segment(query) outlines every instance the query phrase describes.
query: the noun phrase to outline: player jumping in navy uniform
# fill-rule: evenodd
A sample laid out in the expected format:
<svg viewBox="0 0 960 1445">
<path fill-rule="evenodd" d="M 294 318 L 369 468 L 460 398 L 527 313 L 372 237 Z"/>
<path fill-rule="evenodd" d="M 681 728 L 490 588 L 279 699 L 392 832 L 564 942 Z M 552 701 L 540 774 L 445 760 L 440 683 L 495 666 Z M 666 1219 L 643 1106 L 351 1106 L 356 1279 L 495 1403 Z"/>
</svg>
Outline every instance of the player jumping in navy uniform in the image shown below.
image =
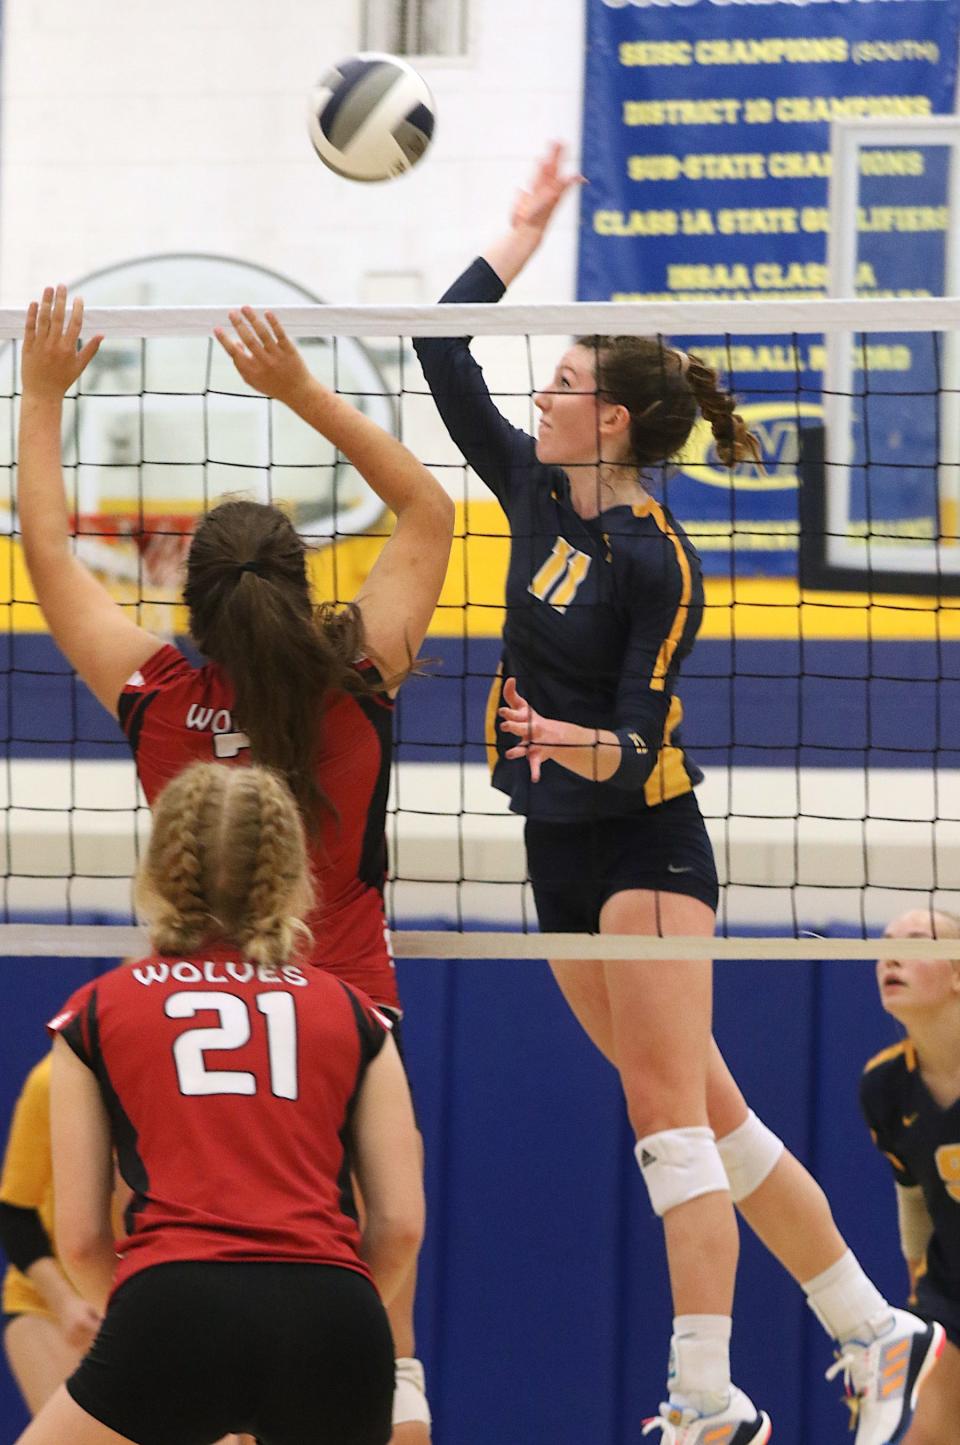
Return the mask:
<svg viewBox="0 0 960 1445">
<path fill-rule="evenodd" d="M 415 347 L 443 420 L 467 461 L 504 507 L 511 534 L 502 661 L 487 710 L 494 782 L 526 818 L 525 850 L 542 930 L 712 936 L 719 888 L 711 846 L 693 791 L 702 774 L 682 746 L 678 673 L 699 629 L 704 600 L 699 557 L 677 521 L 651 491 L 666 462 L 682 449 L 699 415 L 709 423 L 723 465 L 758 459 L 758 448 L 715 375 L 694 356 L 650 338 L 588 336 L 567 348 L 548 386 L 532 397 L 540 417 L 535 439 L 500 415 L 465 338 L 419 339 Z M 768 1439 L 770 1422 L 729 1379 L 729 1337 L 738 1242 L 732 1202 L 803 1288 L 818 1318 L 833 1338 L 872 1360 L 866 1341 L 927 1333 L 922 1321 L 891 1309 L 846 1248 L 820 1186 L 749 1109 L 711 1037 L 711 969 L 707 961 L 553 961 L 558 984 L 587 1033 L 619 1070 L 637 1143 L 636 1152 L 656 1212 L 663 1216 L 675 1309 L 668 1402 L 647 1426 L 673 1445 L 748 1445 Z M 508 232 L 470 266 L 442 298 L 449 302 L 496 302 L 538 247 L 559 200 L 580 177 L 562 174 L 562 148 L 554 145 L 515 204 Z M 865 1400 L 856 1445 L 887 1445 L 883 1416 Z"/>
<path fill-rule="evenodd" d="M 236 335 L 216 334 L 247 384 L 284 403 L 331 441 L 397 516 L 395 528 L 350 607 L 316 606 L 311 594 L 304 543 L 282 510 L 253 502 L 225 502 L 202 518 L 190 546 L 185 594 L 193 637 L 209 661 L 197 668 L 174 647 L 136 625 L 73 552 L 61 464 L 62 398 L 98 349 L 96 336 L 79 349 L 83 304 L 76 300 L 69 315 L 62 286 L 29 307 L 24 340 L 18 500 L 25 555 L 40 606 L 55 641 L 97 698 L 124 725 L 148 799 L 191 760 L 269 764 L 286 778 L 308 825 L 316 891 L 313 961 L 399 1011 L 382 895 L 386 860 L 384 839 L 393 695 L 417 654 L 443 583 L 453 529 L 453 502 L 408 449 L 314 378 L 273 315 L 262 319 L 249 308 L 230 314 Z M 390 1310 L 398 1356 L 397 1445 L 420 1445 L 429 1440 L 429 1416 L 413 1342 L 413 1273 Z"/>
</svg>

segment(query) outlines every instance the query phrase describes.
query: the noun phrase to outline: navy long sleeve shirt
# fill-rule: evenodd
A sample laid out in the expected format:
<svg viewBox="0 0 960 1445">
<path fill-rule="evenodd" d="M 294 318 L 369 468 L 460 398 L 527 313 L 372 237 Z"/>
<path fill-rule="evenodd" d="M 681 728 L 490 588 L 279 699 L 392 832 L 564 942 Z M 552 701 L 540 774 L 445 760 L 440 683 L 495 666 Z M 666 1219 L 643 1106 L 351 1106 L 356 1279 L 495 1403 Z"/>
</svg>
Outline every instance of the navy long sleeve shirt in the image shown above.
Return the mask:
<svg viewBox="0 0 960 1445">
<path fill-rule="evenodd" d="M 498 499 L 509 520 L 511 539 L 502 658 L 487 707 L 487 739 L 492 754 L 494 785 L 509 795 L 513 811 L 532 817 L 567 821 L 634 814 L 689 791 L 703 776 L 680 744 L 681 703 L 674 690 L 680 665 L 692 647 L 703 613 L 703 584 L 698 554 L 664 505 L 651 498 L 636 506 L 616 505 L 587 520 L 573 509 L 566 472 L 537 461 L 534 439 L 501 416 L 465 338 L 417 338 L 414 346 L 442 419 L 467 462 Z M 551 759 L 544 764 L 540 782 L 532 784 L 526 759 L 509 761 L 504 754 L 518 739 L 500 730 L 497 714 L 504 679 L 514 675 L 520 693 L 542 716 L 620 732 L 636 753 L 604 783 L 581 778 Z M 497 302 L 506 289 L 491 267 L 479 257 L 441 298 L 444 302 Z"/>
</svg>

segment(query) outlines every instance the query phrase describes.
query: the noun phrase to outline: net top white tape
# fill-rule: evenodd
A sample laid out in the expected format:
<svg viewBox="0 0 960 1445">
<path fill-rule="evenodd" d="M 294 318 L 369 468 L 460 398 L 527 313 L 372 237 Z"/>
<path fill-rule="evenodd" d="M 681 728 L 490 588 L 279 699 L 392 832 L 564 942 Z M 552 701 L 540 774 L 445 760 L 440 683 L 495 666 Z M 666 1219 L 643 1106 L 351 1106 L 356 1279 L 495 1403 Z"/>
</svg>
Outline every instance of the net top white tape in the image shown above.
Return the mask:
<svg viewBox="0 0 960 1445">
<path fill-rule="evenodd" d="M 470 932 L 396 930 L 391 936 L 395 955 L 403 958 L 478 959 L 501 960 L 563 958 L 688 960 L 692 959 L 794 961 L 801 960 L 874 960 L 884 958 L 955 958 L 960 950 L 958 939 L 891 939 L 743 937 L 716 938 L 621 935 L 590 936 L 567 934 L 504 932 Z M 0 956 L 43 957 L 143 957 L 151 952 L 145 931 L 137 927 L 84 925 L 0 924 Z"/>
<path fill-rule="evenodd" d="M 648 335 L 844 334 L 852 331 L 920 333 L 960 331 L 960 297 L 819 299 L 779 301 L 765 297 L 756 301 L 723 301 L 647 303 L 582 302 L 557 305 L 316 306 L 277 306 L 274 311 L 290 336 L 390 337 L 394 336 L 635 334 Z M 182 337 L 210 336 L 215 326 L 229 329 L 228 307 L 175 306 L 171 307 L 90 307 L 84 315 L 84 335 L 102 333 L 109 338 Z M 0 341 L 22 337 L 25 309 L 1 308 Z"/>
</svg>

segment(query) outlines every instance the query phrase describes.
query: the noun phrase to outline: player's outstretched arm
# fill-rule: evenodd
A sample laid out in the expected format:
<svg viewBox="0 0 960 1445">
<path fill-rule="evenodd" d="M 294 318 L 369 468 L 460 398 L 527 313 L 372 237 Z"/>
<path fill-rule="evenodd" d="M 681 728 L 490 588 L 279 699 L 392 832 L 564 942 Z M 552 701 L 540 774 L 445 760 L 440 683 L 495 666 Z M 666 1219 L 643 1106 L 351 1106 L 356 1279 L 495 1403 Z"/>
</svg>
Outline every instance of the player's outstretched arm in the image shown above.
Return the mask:
<svg viewBox="0 0 960 1445">
<path fill-rule="evenodd" d="M 20 421 L 18 467 L 18 517 L 26 563 L 42 613 L 57 645 L 106 709 L 116 716 L 118 697 L 125 681 L 163 644 L 160 639 L 137 626 L 73 552 L 69 516 L 62 471 L 61 434 L 64 395 L 95 355 L 103 338 L 96 336 L 80 346 L 83 317 L 83 301 L 74 299 L 68 316 L 66 287 L 46 288 L 41 301 L 28 307 L 21 357 L 23 395 Z"/>
<path fill-rule="evenodd" d="M 404 672 L 419 649 L 436 606 L 445 577 L 453 531 L 454 509 L 450 496 L 408 448 L 312 375 L 298 350 L 273 313 L 267 311 L 262 319 L 251 307 L 229 314 L 236 334 L 232 338 L 219 328 L 214 332 L 244 380 L 255 389 L 286 404 L 326 438 L 348 459 L 397 518 L 396 526 L 355 600 L 362 614 L 367 645 L 389 674 Z"/>
<path fill-rule="evenodd" d="M 583 182 L 585 178 L 577 172 L 567 173 L 564 166 L 564 145 L 553 141 L 538 164 L 529 188 L 519 190 L 511 213 L 509 230 L 482 252 L 483 257 L 505 285 L 509 285 L 520 272 L 537 249 L 559 203 L 570 188 Z"/>
</svg>

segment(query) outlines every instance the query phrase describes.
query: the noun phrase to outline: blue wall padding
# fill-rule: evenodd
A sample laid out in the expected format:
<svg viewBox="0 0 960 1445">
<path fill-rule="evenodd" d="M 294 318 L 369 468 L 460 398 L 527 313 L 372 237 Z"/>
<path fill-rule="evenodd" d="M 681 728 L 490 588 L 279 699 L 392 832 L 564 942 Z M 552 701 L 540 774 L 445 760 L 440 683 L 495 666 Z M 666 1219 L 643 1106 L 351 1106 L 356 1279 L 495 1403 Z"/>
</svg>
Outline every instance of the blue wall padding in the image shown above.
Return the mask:
<svg viewBox="0 0 960 1445">
<path fill-rule="evenodd" d="M 426 1146 L 430 1220 L 419 1297 L 420 1348 L 429 1369 L 437 1445 L 584 1445 L 634 1445 L 641 1417 L 655 1411 L 663 1386 L 671 1314 L 659 1224 L 652 1216 L 639 1178 L 616 1077 L 574 1024 L 544 964 L 537 962 L 403 962 L 400 977 L 407 1008 L 405 1039 Z M 731 1064 L 756 1109 L 818 1173 L 850 1242 L 883 1288 L 900 1300 L 906 1279 L 898 1253 L 892 1183 L 857 1114 L 857 1079 L 864 1060 L 896 1035 L 877 1003 L 870 964 L 771 963 L 718 964 L 715 1029 Z M 778 1445 L 844 1438 L 847 1415 L 822 1375 L 831 1358 L 829 1344 L 794 1286 L 744 1230 L 733 1345 L 735 1377 L 773 1416 Z M 43 1020 L 100 965 L 86 961 L 0 959 L 0 996 L 5 1042 L 0 1064 L 0 1119 L 6 1120 L 24 1074 L 44 1047 Z M 0 1370 L 0 1438 L 13 1440 L 24 1419 L 11 1384 Z"/>
</svg>

